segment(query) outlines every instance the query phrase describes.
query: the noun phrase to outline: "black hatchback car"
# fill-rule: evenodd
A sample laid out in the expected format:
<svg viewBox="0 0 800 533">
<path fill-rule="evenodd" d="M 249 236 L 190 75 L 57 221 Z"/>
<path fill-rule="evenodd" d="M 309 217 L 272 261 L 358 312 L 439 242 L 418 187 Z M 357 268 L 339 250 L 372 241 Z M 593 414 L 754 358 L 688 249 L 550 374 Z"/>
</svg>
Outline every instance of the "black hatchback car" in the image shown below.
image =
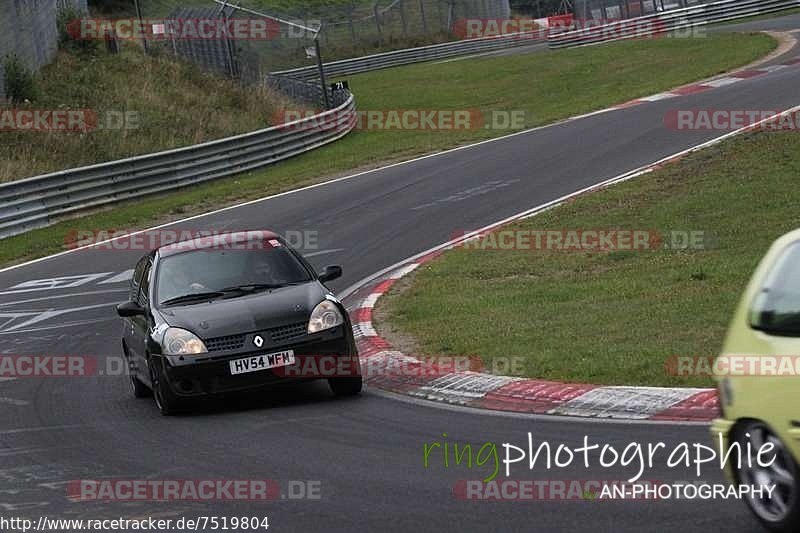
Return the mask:
<svg viewBox="0 0 800 533">
<path fill-rule="evenodd" d="M 341 267 L 329 265 L 321 275 L 279 235 L 268 231 L 247 231 L 204 237 L 163 246 L 142 257 L 137 264 L 131 281 L 129 300 L 117 306 L 117 312 L 124 320 L 122 347 L 130 372 L 130 384 L 136 397 L 152 395 L 161 414 L 171 414 L 185 407 L 187 400 L 262 387 L 286 381 L 326 378 L 333 392 L 342 396 L 357 395 L 362 389 L 362 380 L 357 351 L 348 314 L 342 305 L 324 284 L 341 276 Z M 314 363 L 332 360 L 337 364 L 318 365 Z M 338 369 L 328 373 L 320 372 L 321 367 Z"/>
</svg>

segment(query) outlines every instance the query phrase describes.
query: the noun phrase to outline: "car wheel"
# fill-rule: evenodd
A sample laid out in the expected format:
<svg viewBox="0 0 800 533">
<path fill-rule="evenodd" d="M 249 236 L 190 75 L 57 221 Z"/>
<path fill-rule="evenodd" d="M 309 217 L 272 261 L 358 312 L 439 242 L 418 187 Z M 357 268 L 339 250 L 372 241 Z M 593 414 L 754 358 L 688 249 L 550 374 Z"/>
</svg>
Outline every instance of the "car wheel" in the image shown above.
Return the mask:
<svg viewBox="0 0 800 533">
<path fill-rule="evenodd" d="M 786 446 L 764 423 L 754 421 L 746 424 L 737 433 L 736 438 L 745 453 L 749 439 L 753 451 L 749 462 L 746 457 L 742 457 L 742 465 L 734 464 L 739 485 L 775 486 L 771 496 L 760 497 L 750 494 L 746 500 L 751 510 L 766 528 L 778 532 L 795 532 L 800 530 L 800 469 Z M 776 460 L 768 467 L 761 467 L 757 461 L 758 450 L 767 443 L 773 444 Z M 752 462 L 752 466 L 747 463 Z"/>
<path fill-rule="evenodd" d="M 148 367 L 150 372 L 154 401 L 159 411 L 162 415 L 169 416 L 177 413 L 180 409 L 180 402 L 169 388 L 168 384 L 161 379 L 161 371 L 157 364 L 152 363 L 152 358 L 148 362 Z"/>
<path fill-rule="evenodd" d="M 363 381 L 361 376 L 356 376 L 354 377 L 341 377 L 329 378 L 328 381 L 329 386 L 334 394 L 341 397 L 358 395 L 362 391 Z"/>
</svg>

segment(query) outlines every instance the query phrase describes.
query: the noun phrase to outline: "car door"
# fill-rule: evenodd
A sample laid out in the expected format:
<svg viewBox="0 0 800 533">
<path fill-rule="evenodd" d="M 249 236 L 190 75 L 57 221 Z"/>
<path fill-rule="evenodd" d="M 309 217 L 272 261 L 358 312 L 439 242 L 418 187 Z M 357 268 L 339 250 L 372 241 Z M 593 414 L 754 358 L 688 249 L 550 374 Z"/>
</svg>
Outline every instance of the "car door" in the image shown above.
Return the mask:
<svg viewBox="0 0 800 533">
<path fill-rule="evenodd" d="M 134 303 L 138 301 L 138 296 L 142 274 L 146 263 L 146 258 L 144 257 L 138 261 L 131 278 L 129 288 L 128 300 Z M 134 343 L 134 334 L 133 323 L 129 317 L 122 318 L 123 324 L 122 335 L 123 339 L 123 343 L 127 351 L 129 358 L 128 364 L 131 365 L 133 357 Z"/>
<path fill-rule="evenodd" d="M 139 274 L 133 301 L 145 310 L 144 314 L 128 318 L 129 324 L 130 340 L 128 345 L 131 358 L 130 362 L 131 370 L 145 382 L 149 381 L 146 363 L 146 342 L 149 331 L 150 323 L 149 297 L 150 277 L 152 269 L 152 258 L 148 256 L 142 259 L 135 270 Z"/>
<path fill-rule="evenodd" d="M 771 357 L 775 375 L 770 375 L 773 369 L 765 366 L 762 370 L 767 376 L 748 380 L 754 397 L 761 406 L 771 406 L 764 418 L 778 428 L 786 427 L 791 419 L 793 425 L 800 417 L 800 378 L 797 374 L 800 364 L 800 268 L 800 241 L 794 241 L 784 247 L 776 257 L 764 279 L 760 282 L 757 294 L 752 301 L 748 318 L 754 341 L 747 347 L 753 354 Z M 793 446 L 796 453 L 800 453 L 800 446 L 796 440 L 788 443 Z"/>
</svg>

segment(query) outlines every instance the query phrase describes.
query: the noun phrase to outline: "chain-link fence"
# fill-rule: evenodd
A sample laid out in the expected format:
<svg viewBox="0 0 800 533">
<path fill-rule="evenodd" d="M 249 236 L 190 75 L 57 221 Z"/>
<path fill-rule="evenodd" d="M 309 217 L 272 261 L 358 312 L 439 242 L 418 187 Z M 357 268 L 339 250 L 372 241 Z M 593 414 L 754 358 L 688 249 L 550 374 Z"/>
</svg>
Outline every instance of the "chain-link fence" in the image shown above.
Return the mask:
<svg viewBox="0 0 800 533">
<path fill-rule="evenodd" d="M 708 0 L 573 0 L 574 14 L 578 19 L 605 20 L 612 20 L 632 18 L 664 11 L 708 3 Z"/>
<path fill-rule="evenodd" d="M 291 2 L 284 0 L 191 0 L 185 3 L 174 0 L 138 0 L 143 18 L 152 20 L 198 18 L 254 19 L 273 16 L 285 22 L 276 23 L 275 32 L 266 39 L 176 39 L 165 45 L 180 55 L 210 70 L 249 81 L 263 80 L 268 72 L 315 64 L 316 60 L 315 38 L 320 27 L 319 38 L 321 53 L 325 61 L 361 56 L 382 51 L 419 46 L 458 39 L 454 30 L 460 18 L 508 18 L 511 14 L 508 0 L 342 0 L 331 2 Z"/>
<path fill-rule="evenodd" d="M 52 60 L 57 50 L 58 44 L 57 16 L 60 9 L 72 8 L 83 12 L 87 12 L 87 0 L 5 0 L 0 2 L 0 97 L 5 97 L 6 82 L 3 65 L 9 57 L 15 57 L 27 70 L 34 71 Z"/>
</svg>

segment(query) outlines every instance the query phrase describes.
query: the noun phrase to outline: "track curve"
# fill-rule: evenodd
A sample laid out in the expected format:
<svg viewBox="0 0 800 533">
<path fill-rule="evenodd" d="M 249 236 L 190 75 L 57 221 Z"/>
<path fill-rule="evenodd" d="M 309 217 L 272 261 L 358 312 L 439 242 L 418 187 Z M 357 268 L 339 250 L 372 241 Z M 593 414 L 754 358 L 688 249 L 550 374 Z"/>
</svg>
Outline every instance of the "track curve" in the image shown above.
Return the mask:
<svg viewBox="0 0 800 533">
<path fill-rule="evenodd" d="M 455 481 L 483 477 L 462 468 L 423 468 L 422 444 L 447 439 L 463 443 L 524 443 L 530 430 L 536 439 L 578 446 L 584 437 L 623 448 L 628 442 L 708 443 L 706 427 L 551 420 L 436 408 L 368 392 L 360 399 L 335 400 L 322 384 L 309 384 L 202 408 L 192 416 L 161 418 L 150 402 L 134 400 L 120 377 L 89 378 L 0 380 L 0 515 L 98 518 L 124 516 L 268 515 L 274 529 L 313 531 L 436 529 L 449 530 L 527 530 L 533 526 L 544 531 L 641 531 L 651 524 L 660 531 L 753 531 L 756 525 L 740 502 L 711 501 L 490 503 L 460 501 L 452 495 Z M 314 264 L 343 263 L 346 276 L 336 284 L 339 290 L 389 265 L 451 238 L 455 232 L 474 229 L 719 136 L 719 132 L 666 130 L 663 115 L 673 108 L 785 109 L 799 103 L 793 88 L 800 85 L 800 65 L 704 93 L 603 113 L 370 172 L 173 224 L 170 228 L 223 230 L 256 227 L 318 231 L 318 249 L 308 251 Z M 124 274 L 141 252 L 87 249 L 0 272 L 0 348 L 3 354 L 57 354 L 118 355 L 119 322 L 113 315 L 113 304 L 125 298 Z M 322 498 L 318 501 L 74 503 L 67 500 L 65 487 L 70 479 L 118 478 L 319 480 Z M 635 470 L 575 467 L 554 471 L 517 469 L 515 478 L 624 480 Z M 662 481 L 695 479 L 692 472 L 657 464 L 645 477 Z M 719 473 L 707 469 L 703 480 L 721 482 Z"/>
</svg>

